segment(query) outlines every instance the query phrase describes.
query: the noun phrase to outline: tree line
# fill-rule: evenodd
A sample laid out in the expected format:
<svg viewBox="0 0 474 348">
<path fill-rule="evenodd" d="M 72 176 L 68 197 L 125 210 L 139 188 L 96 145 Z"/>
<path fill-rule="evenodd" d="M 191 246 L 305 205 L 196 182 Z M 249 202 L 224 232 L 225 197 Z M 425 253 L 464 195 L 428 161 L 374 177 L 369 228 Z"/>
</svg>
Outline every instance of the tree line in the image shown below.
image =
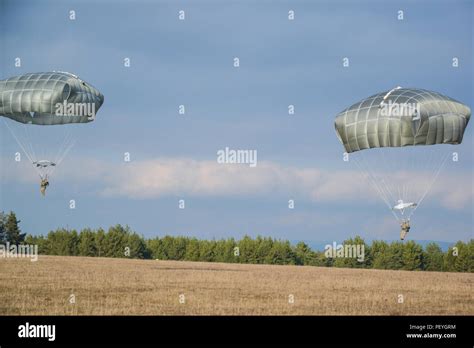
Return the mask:
<svg viewBox="0 0 474 348">
<path fill-rule="evenodd" d="M 115 225 L 106 230 L 85 228 L 80 231 L 62 228 L 50 232 L 45 236 L 41 235 L 37 236 L 21 234 L 19 223 L 14 213 L 6 214 L 0 213 L 0 242 L 4 243 L 38 245 L 39 254 L 50 255 L 108 257 L 169 260 L 216 262 L 285 265 L 300 265 L 332 267 L 367 268 L 401 270 L 416 270 L 462 272 L 474 272 L 474 238 L 466 243 L 459 241 L 445 252 L 435 243 L 429 243 L 425 248 L 413 241 L 397 242 L 374 241 L 369 245 L 359 236 L 344 241 L 341 245 L 346 246 L 363 245 L 363 262 L 353 257 L 329 257 L 325 251 L 312 250 L 306 243 L 302 242 L 292 245 L 289 241 L 260 236 L 253 238 L 246 236 L 239 240 L 233 238 L 214 240 L 201 240 L 196 238 L 180 236 L 166 236 L 147 239 L 133 231 L 127 226 Z"/>
</svg>

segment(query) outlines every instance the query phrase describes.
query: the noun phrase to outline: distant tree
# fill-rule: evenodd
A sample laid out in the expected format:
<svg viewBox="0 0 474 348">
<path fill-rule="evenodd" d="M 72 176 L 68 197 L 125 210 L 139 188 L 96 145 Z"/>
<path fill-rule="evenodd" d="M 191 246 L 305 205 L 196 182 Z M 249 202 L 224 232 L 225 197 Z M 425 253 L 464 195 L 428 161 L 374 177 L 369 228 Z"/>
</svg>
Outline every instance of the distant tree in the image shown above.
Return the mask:
<svg viewBox="0 0 474 348">
<path fill-rule="evenodd" d="M 307 265 L 311 266 L 324 267 L 328 267 L 332 266 L 333 260 L 334 259 L 328 258 L 325 256 L 324 252 L 318 251 L 313 251 L 311 252 L 311 256 L 307 261 Z"/>
<path fill-rule="evenodd" d="M 180 243 L 176 241 L 174 237 L 170 236 L 166 236 L 161 239 L 161 240 L 159 253 L 161 257 L 159 257 L 160 259 L 167 260 L 178 260 L 179 258 L 178 248 Z"/>
<path fill-rule="evenodd" d="M 437 243 L 431 242 L 426 246 L 424 256 L 424 269 L 428 271 L 443 271 L 444 255 L 441 249 Z"/>
<path fill-rule="evenodd" d="M 238 241 L 237 246 L 239 249 L 239 262 L 242 263 L 257 263 L 257 258 L 255 245 L 255 241 L 250 238 L 250 237 L 246 235 L 242 239 Z"/>
<path fill-rule="evenodd" d="M 26 234 L 22 233 L 19 227 L 20 220 L 17 220 L 17 218 L 14 212 L 10 212 L 8 215 L 4 224 L 4 233 L 6 237 L 6 241 L 12 244 L 18 245 L 22 243 L 24 241 Z"/>
<path fill-rule="evenodd" d="M 107 251 L 106 239 L 106 235 L 105 231 L 101 228 L 99 228 L 95 234 L 94 238 L 95 242 L 96 255 L 99 257 L 104 257 L 107 255 L 108 249 Z"/>
<path fill-rule="evenodd" d="M 73 230 L 68 233 L 67 237 L 67 241 L 69 253 L 68 255 L 72 256 L 76 256 L 79 255 L 79 238 L 78 234 L 76 230 Z"/>
<path fill-rule="evenodd" d="M 231 238 L 223 242 L 224 255 L 223 262 L 227 262 L 232 263 L 238 262 L 238 254 L 239 254 L 236 249 L 237 245 L 236 240 L 235 242 L 234 238 Z"/>
<path fill-rule="evenodd" d="M 149 251 L 151 258 L 160 260 L 163 259 L 162 244 L 162 242 L 160 238 L 156 237 L 157 238 L 150 239 L 146 241 L 148 251 Z"/>
<path fill-rule="evenodd" d="M 388 269 L 390 262 L 390 246 L 384 241 L 373 241 L 370 249 L 371 259 L 372 268 L 381 269 Z"/>
<path fill-rule="evenodd" d="M 130 249 L 130 253 L 129 257 L 131 258 L 135 258 L 142 259 L 149 258 L 148 250 L 147 250 L 145 241 L 144 241 L 143 237 L 142 237 L 135 233 L 133 233 L 128 236 L 127 247 L 131 248 Z"/>
<path fill-rule="evenodd" d="M 6 214 L 5 216 L 4 212 L 0 212 L 0 243 L 5 243 L 6 241 L 6 230 L 5 226 L 6 222 Z"/>
<path fill-rule="evenodd" d="M 421 246 L 414 241 L 410 240 L 404 244 L 403 251 L 403 270 L 423 270 L 423 250 Z"/>
<path fill-rule="evenodd" d="M 0 213 L 0 239 L 18 244 L 23 243 L 38 245 L 40 254 L 114 257 L 149 258 L 168 260 L 178 260 L 218 262 L 261 263 L 283 265 L 291 264 L 332 267 L 369 267 L 383 269 L 391 269 L 474 272 L 474 238 L 466 243 L 459 241 L 444 254 L 437 244 L 429 243 L 424 251 L 421 246 L 412 241 L 387 243 L 383 241 L 373 241 L 370 248 L 360 236 L 343 241 L 343 246 L 351 246 L 352 257 L 338 258 L 326 257 L 325 252 L 312 250 L 307 244 L 301 242 L 294 246 L 288 241 L 259 236 L 255 239 L 245 236 L 237 242 L 233 238 L 217 240 L 199 240 L 195 238 L 166 236 L 161 238 L 146 239 L 128 228 L 117 225 L 110 228 L 107 233 L 102 229 L 97 230 L 83 229 L 79 234 L 74 230 L 59 229 L 49 232 L 46 237 L 21 234 L 16 215 L 12 212 L 7 215 Z M 357 246 L 364 246 L 363 263 L 358 260 L 360 250 Z"/>
<path fill-rule="evenodd" d="M 273 247 L 274 243 L 273 239 L 268 237 L 264 238 L 260 237 L 259 235 L 256 240 L 251 244 L 253 244 L 254 252 L 250 253 L 251 256 L 250 259 L 254 259 L 254 262 L 261 264 L 265 263 L 266 258 L 271 251 Z"/>
<path fill-rule="evenodd" d="M 214 262 L 215 260 L 215 241 L 211 241 L 203 240 L 204 241 L 200 241 L 200 247 L 199 252 L 200 258 L 199 256 L 200 261 L 210 262 Z"/>
<path fill-rule="evenodd" d="M 312 252 L 310 248 L 307 244 L 303 242 L 299 242 L 296 246 L 294 252 L 295 252 L 296 262 L 297 265 L 310 265 L 312 262 L 314 257 L 314 253 Z"/>
<path fill-rule="evenodd" d="M 468 272 L 474 272 L 474 239 L 471 239 L 467 244 L 468 259 L 467 263 L 468 267 L 467 265 Z"/>
<path fill-rule="evenodd" d="M 231 263 L 236 261 L 236 259 L 234 255 L 235 241 L 232 239 L 222 239 L 215 242 L 215 246 L 214 250 L 215 254 L 215 261 L 218 262 L 226 262 Z"/>
<path fill-rule="evenodd" d="M 200 259 L 200 243 L 202 243 L 195 238 L 191 238 L 193 239 L 189 239 L 186 246 L 186 250 L 185 259 L 189 261 L 199 261 Z"/>
<path fill-rule="evenodd" d="M 451 272 L 455 272 L 455 261 L 458 255 L 458 251 L 457 247 L 451 246 L 444 255 L 443 270 L 446 271 Z"/>
<path fill-rule="evenodd" d="M 364 268 L 368 262 L 367 258 L 369 254 L 369 248 L 365 241 L 359 236 L 357 236 L 353 239 L 351 238 L 344 241 L 343 244 L 343 248 L 347 250 L 350 255 L 345 255 L 345 257 L 339 257 L 335 258 L 334 262 L 334 266 L 338 267 L 355 268 Z"/>
<path fill-rule="evenodd" d="M 38 247 L 38 253 L 41 254 L 47 254 L 48 252 L 47 246 L 46 244 L 47 240 L 42 235 L 38 236 L 33 236 L 28 234 L 25 238 L 24 243 L 24 244 L 31 245 L 37 245 Z"/>
<path fill-rule="evenodd" d="M 402 269 L 404 265 L 404 260 L 403 256 L 404 248 L 404 244 L 400 242 L 392 242 L 389 246 L 388 250 L 387 251 L 387 269 L 391 269 L 396 270 Z"/>
<path fill-rule="evenodd" d="M 287 242 L 275 241 L 270 251 L 265 260 L 265 263 L 269 264 L 280 265 L 296 264 L 296 258 L 294 253 L 289 242 L 285 241 Z"/>
<path fill-rule="evenodd" d="M 121 258 L 126 257 L 125 253 L 127 245 L 128 240 L 128 236 L 130 232 L 128 227 L 125 228 L 118 224 L 110 228 L 105 236 L 104 242 L 105 248 L 105 256 L 110 257 L 117 257 Z"/>
<path fill-rule="evenodd" d="M 172 252 L 171 259 L 176 260 L 185 260 L 187 242 L 187 238 L 183 237 L 174 237 L 172 243 Z"/>
<path fill-rule="evenodd" d="M 455 256 L 454 263 L 454 270 L 457 272 L 468 272 L 470 268 L 470 264 L 472 260 L 473 255 L 469 255 L 469 249 L 467 244 L 462 242 L 463 241 L 458 241 L 455 245 L 458 251 L 458 254 L 456 258 Z"/>
<path fill-rule="evenodd" d="M 78 254 L 82 256 L 97 256 L 97 249 L 95 237 L 96 237 L 96 233 L 90 229 L 86 229 L 82 230 L 79 235 L 79 239 Z"/>
<path fill-rule="evenodd" d="M 57 229 L 59 230 L 48 232 L 45 248 L 48 254 L 53 255 L 72 256 L 78 254 L 78 236 L 76 231 L 69 231 L 65 229 Z"/>
</svg>

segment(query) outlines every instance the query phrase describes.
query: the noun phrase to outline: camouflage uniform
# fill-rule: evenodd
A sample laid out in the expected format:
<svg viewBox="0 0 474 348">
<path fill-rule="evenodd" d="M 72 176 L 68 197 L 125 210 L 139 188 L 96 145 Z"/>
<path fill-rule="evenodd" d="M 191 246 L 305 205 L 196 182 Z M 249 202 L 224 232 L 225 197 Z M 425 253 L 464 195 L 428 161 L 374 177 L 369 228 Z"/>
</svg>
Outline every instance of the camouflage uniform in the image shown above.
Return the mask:
<svg viewBox="0 0 474 348">
<path fill-rule="evenodd" d="M 42 179 L 41 182 L 40 187 L 40 191 L 43 196 L 45 196 L 46 190 L 49 185 L 49 183 L 47 179 Z"/>
<path fill-rule="evenodd" d="M 404 240 L 410 229 L 410 226 L 409 221 L 403 221 L 401 225 L 400 239 L 403 240 Z"/>
</svg>

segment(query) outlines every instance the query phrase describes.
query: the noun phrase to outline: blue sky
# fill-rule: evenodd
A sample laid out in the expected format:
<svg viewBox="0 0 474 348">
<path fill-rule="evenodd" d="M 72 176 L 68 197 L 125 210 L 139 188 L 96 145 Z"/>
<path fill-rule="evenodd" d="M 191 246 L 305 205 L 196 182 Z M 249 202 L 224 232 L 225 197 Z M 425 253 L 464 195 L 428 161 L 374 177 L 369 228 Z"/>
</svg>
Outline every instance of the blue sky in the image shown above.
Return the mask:
<svg viewBox="0 0 474 348">
<path fill-rule="evenodd" d="M 18 212 L 24 232 L 39 234 L 63 226 L 74 228 L 109 226 L 117 223 L 126 224 L 147 237 L 168 234 L 213 238 L 263 235 L 294 240 L 340 240 L 357 234 L 369 239 L 397 239 L 398 227 L 390 212 L 373 193 L 369 184 L 359 179 L 349 180 L 357 168 L 341 161 L 343 149 L 334 132 L 334 116 L 346 107 L 370 95 L 398 86 L 431 89 L 473 106 L 473 5 L 471 1 L 160 1 L 0 1 L 0 79 L 29 72 L 60 70 L 72 72 L 99 89 L 106 98 L 95 122 L 75 129 L 76 145 L 54 174 L 46 199 L 39 195 L 37 176 L 27 164 L 13 162 L 13 154 L 20 149 L 2 123 L 0 129 L 0 210 Z M 446 241 L 465 240 L 473 237 L 473 136 L 469 125 L 462 145 L 456 146 L 461 162 L 445 168 L 437 183 L 442 188 L 427 197 L 413 219 L 412 238 Z M 216 164 L 216 151 L 225 148 L 258 150 L 258 169 Z M 286 112 L 289 104 L 295 105 L 296 114 L 291 116 Z M 178 10 L 186 11 L 186 21 L 178 21 Z M 287 21 L 288 10 L 295 10 L 295 21 Z M 178 115 L 178 105 L 186 105 L 186 115 Z M 178 210 L 178 199 L 186 200 L 186 209 Z M 452 68 L 452 57 L 459 57 L 460 67 Z M 131 163 L 123 163 L 124 152 L 131 153 Z M 348 69 L 341 66 L 344 56 L 351 60 Z M 287 208 L 289 198 L 297 202 L 294 210 Z M 240 57 L 240 68 L 232 67 L 234 57 Z M 132 60 L 129 69 L 123 66 L 125 56 Z M 69 10 L 76 11 L 76 21 L 69 20 Z M 21 57 L 22 67 L 14 67 L 15 57 Z M 397 20 L 398 10 L 404 10 L 404 21 Z M 69 200 L 76 200 L 76 210 L 69 209 Z"/>
</svg>

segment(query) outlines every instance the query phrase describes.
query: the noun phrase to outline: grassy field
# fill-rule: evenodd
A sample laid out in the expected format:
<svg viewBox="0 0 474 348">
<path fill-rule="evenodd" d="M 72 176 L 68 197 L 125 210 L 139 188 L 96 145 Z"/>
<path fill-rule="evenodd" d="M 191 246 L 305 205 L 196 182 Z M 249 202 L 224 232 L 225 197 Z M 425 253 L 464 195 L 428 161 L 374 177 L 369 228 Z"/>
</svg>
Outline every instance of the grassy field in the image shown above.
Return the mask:
<svg viewBox="0 0 474 348">
<path fill-rule="evenodd" d="M 346 269 L 288 266 L 252 265 L 97 258 L 40 256 L 38 262 L 32 262 L 28 259 L 0 259 L 0 315 L 7 315 L 208 315 L 337 315 L 474 314 L 474 274 Z M 402 295 L 404 303 L 398 303 Z"/>
</svg>

